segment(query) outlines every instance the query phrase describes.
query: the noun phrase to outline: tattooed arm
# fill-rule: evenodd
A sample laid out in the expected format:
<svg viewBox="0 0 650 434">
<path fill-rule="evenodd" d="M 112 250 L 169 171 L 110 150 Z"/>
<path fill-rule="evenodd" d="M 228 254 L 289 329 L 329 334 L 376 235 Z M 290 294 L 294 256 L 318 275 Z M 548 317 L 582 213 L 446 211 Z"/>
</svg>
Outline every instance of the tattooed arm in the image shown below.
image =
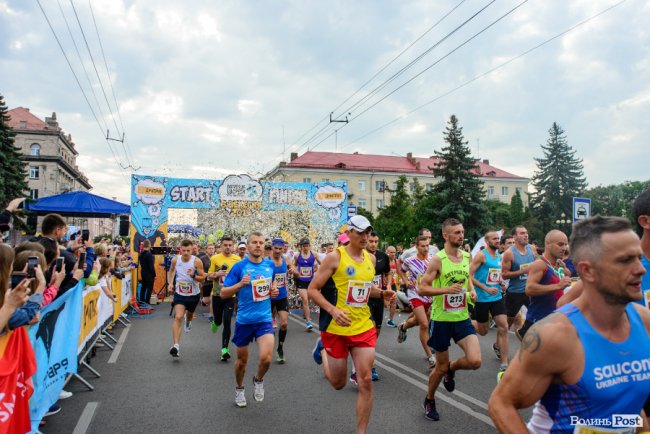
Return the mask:
<svg viewBox="0 0 650 434">
<path fill-rule="evenodd" d="M 575 383 L 580 377 L 584 364 L 584 355 L 576 331 L 563 314 L 553 314 L 532 326 L 522 340 L 520 349 L 492 394 L 489 401 L 489 413 L 500 433 L 527 433 L 526 425 L 519 414 L 518 409 L 530 407 L 542 397 L 551 383 Z"/>
</svg>

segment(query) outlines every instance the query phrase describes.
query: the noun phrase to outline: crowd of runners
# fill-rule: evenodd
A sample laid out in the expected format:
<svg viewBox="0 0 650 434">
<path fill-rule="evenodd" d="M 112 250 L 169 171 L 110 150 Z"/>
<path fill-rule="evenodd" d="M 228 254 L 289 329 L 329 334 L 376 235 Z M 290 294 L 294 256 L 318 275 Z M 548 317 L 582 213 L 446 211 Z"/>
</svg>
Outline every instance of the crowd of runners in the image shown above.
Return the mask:
<svg viewBox="0 0 650 434">
<path fill-rule="evenodd" d="M 278 364 L 284 364 L 289 310 L 293 307 L 301 309 L 306 331 L 316 328 L 311 316 L 317 312 L 319 332 L 311 355 L 335 390 L 342 389 L 349 382 L 357 386 L 356 431 L 366 432 L 373 404 L 372 382 L 381 380 L 374 364 L 376 343 L 388 310 L 386 326 L 397 328 L 397 342 L 419 338 L 429 371 L 427 395 L 421 399 L 424 417 L 435 422 L 441 418 L 436 406 L 436 392 L 441 383 L 451 393 L 462 378 L 462 371 L 481 369 L 482 357 L 479 336 L 486 336 L 490 328 L 497 329 L 492 348 L 501 365 L 494 374 L 495 388 L 489 402 L 489 412 L 499 432 L 533 432 L 626 433 L 650 431 L 646 416 L 650 389 L 650 235 L 650 189 L 635 199 L 632 213 L 643 237 L 639 237 L 628 220 L 615 217 L 590 217 L 574 224 L 570 236 L 557 229 L 547 232 L 542 246 L 530 245 L 527 229 L 519 224 L 508 233 L 492 230 L 485 233 L 480 250 L 468 252 L 462 221 L 449 217 L 438 228 L 420 229 L 411 248 L 402 252 L 393 245 L 379 251 L 380 238 L 366 218 L 356 214 L 335 241 L 315 250 L 308 239 L 299 240 L 295 252 L 285 239 L 252 231 L 243 243 L 225 235 L 218 244 L 200 247 L 190 239 L 182 242 L 179 255 L 172 260 L 168 278 L 174 288 L 171 357 L 180 358 L 182 330 L 189 333 L 197 304 L 210 305 L 210 327 L 215 334 L 221 329 L 220 361 L 229 361 L 231 339 L 235 349 L 235 404 L 246 408 L 245 376 L 250 344 L 255 341 L 259 348 L 259 362 L 252 379 L 255 401 L 264 401 L 264 379 L 275 355 Z M 616 428 L 611 425 L 612 415 L 638 416 L 635 427 Z M 526 425 L 517 411 L 534 405 L 532 416 Z M 520 341 L 519 348 L 509 348 L 508 331 L 512 330 Z M 432 245 L 432 230 L 440 230 L 445 245 Z M 400 325 L 394 321 L 396 309 L 411 313 Z M 449 350 L 452 342 L 461 349 L 459 357 L 451 361 Z"/>
</svg>

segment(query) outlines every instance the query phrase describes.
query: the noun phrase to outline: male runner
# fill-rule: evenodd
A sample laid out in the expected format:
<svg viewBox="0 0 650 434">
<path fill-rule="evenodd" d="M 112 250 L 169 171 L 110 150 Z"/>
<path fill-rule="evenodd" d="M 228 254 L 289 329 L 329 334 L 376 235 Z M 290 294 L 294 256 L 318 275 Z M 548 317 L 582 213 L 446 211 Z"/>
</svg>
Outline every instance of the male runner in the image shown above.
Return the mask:
<svg viewBox="0 0 650 434">
<path fill-rule="evenodd" d="M 565 288 L 571 285 L 570 273 L 562 259 L 569 244 L 566 235 L 558 230 L 552 230 L 545 236 L 545 249 L 543 255 L 534 261 L 529 268 L 528 278 L 526 284 L 526 293 L 530 298 L 530 304 L 527 311 L 526 320 L 521 328 L 515 331 L 517 337 L 521 340 L 525 335 L 528 329 L 536 322 L 541 320 L 553 312 L 556 308 L 556 303 L 563 294 Z"/>
<path fill-rule="evenodd" d="M 234 265 L 225 279 L 220 295 L 224 300 L 238 294 L 238 311 L 233 339 L 233 343 L 237 346 L 237 359 L 234 366 L 236 384 L 235 395 L 236 406 L 243 407 L 247 405 L 243 383 L 248 357 L 248 346 L 253 340 L 257 341 L 259 348 L 259 362 L 257 371 L 253 378 L 255 401 L 260 402 L 264 400 L 264 388 L 263 379 L 270 366 L 274 344 L 274 334 L 271 318 L 271 297 L 277 297 L 279 292 L 274 281 L 274 266 L 271 261 L 263 259 L 264 237 L 260 232 L 252 232 L 248 238 L 247 246 L 248 256 Z"/>
<path fill-rule="evenodd" d="M 304 238 L 299 241 L 300 252 L 296 255 L 294 264 L 295 268 L 294 274 L 296 277 L 295 283 L 301 297 L 304 316 L 306 321 L 305 326 L 307 331 L 311 331 L 313 327 L 311 319 L 307 289 L 313 278 L 314 274 L 318 267 L 319 260 L 310 249 L 310 243 L 308 239 Z"/>
<path fill-rule="evenodd" d="M 530 301 L 529 296 L 525 294 L 526 281 L 528 277 L 528 267 L 534 262 L 536 254 L 528 243 L 528 232 L 524 226 L 516 226 L 512 233 L 515 239 L 515 244 L 507 249 L 502 256 L 502 277 L 509 280 L 505 301 L 506 305 L 506 313 L 508 320 L 508 327 L 511 327 L 520 311 L 523 306 L 529 307 Z"/>
<path fill-rule="evenodd" d="M 205 281 L 206 276 L 201 260 L 192 254 L 194 243 L 188 239 L 184 239 L 181 243 L 180 254 L 172 259 L 168 277 L 168 282 L 174 282 L 174 277 L 176 277 L 173 303 L 174 321 L 172 325 L 172 332 L 173 344 L 169 351 L 173 358 L 179 357 L 179 348 L 181 333 L 181 327 L 184 319 L 184 328 L 186 333 L 190 332 L 192 317 L 197 305 L 200 301 L 201 293 L 200 283 Z"/>
<path fill-rule="evenodd" d="M 202 262 L 204 271 L 209 270 L 211 263 L 211 258 L 215 253 L 215 245 L 212 243 L 208 243 L 205 248 L 205 250 L 199 251 L 198 255 L 196 255 Z M 212 290 L 213 283 L 209 281 L 209 276 L 206 276 L 206 280 L 202 285 L 202 300 L 203 305 L 207 305 L 210 301 L 210 294 Z"/>
<path fill-rule="evenodd" d="M 525 335 L 519 351 L 489 400 L 489 413 L 500 433 L 536 433 L 599 433 L 603 432 L 634 433 L 635 427 L 613 427 L 614 415 L 632 415 L 625 418 L 628 422 L 641 413 L 643 404 L 650 392 L 650 311 L 633 302 L 642 299 L 641 286 L 645 270 L 640 260 L 644 254 L 640 242 L 627 219 L 595 216 L 574 223 L 570 244 L 573 260 L 582 280 L 583 291 L 578 298 L 532 326 Z M 517 410 L 536 404 L 527 427 Z M 647 424 L 641 431 L 648 431 Z"/>
<path fill-rule="evenodd" d="M 366 250 L 375 257 L 375 275 L 373 281 L 374 286 L 382 290 L 387 289 L 387 285 L 390 274 L 390 265 L 388 256 L 383 252 L 378 250 L 379 240 L 378 234 L 374 231 L 370 231 Z M 368 307 L 370 308 L 371 316 L 377 332 L 377 338 L 379 337 L 383 320 L 384 308 L 384 299 L 383 298 L 373 298 L 368 300 Z M 380 378 L 374 365 L 371 371 L 372 380 L 378 382 Z M 356 373 L 354 368 L 350 378 L 353 383 L 356 383 Z"/>
<path fill-rule="evenodd" d="M 403 260 L 407 258 L 416 256 L 417 252 L 417 243 L 405 251 L 400 255 L 398 259 Z M 421 228 L 418 232 L 417 237 L 425 237 L 428 243 L 430 243 L 432 239 L 432 234 L 430 230 L 426 228 Z M 428 252 L 429 258 L 436 254 L 439 250 L 435 244 L 430 244 Z"/>
<path fill-rule="evenodd" d="M 280 365 L 285 363 L 283 347 L 286 338 L 288 325 L 287 276 L 289 272 L 289 267 L 283 256 L 283 251 L 284 241 L 280 238 L 274 238 L 272 241 L 272 252 L 271 259 L 274 264 L 275 281 L 278 292 L 277 296 L 271 298 L 271 309 L 276 311 L 279 317 L 279 330 L 278 334 L 277 361 Z"/>
<path fill-rule="evenodd" d="M 430 248 L 429 244 L 430 238 L 425 235 L 419 235 L 416 241 L 417 255 L 406 257 L 402 256 L 401 260 L 402 264 L 401 268 L 397 269 L 398 274 L 407 285 L 408 289 L 407 294 L 409 302 L 412 308 L 412 313 L 407 320 L 398 327 L 398 333 L 397 338 L 399 343 L 405 342 L 407 335 L 407 330 L 412 327 L 419 325 L 419 335 L 420 341 L 426 355 L 431 370 L 435 365 L 436 360 L 428 344 L 429 336 L 429 318 L 432 301 L 431 297 L 424 295 L 420 292 L 420 280 L 426 271 L 430 261 L 428 253 Z M 408 276 L 404 273 L 408 271 Z"/>
<path fill-rule="evenodd" d="M 398 288 L 396 282 L 397 279 L 396 274 L 397 267 L 396 250 L 395 246 L 390 246 L 386 249 L 386 253 L 389 258 L 389 263 L 390 273 L 387 286 L 397 293 Z M 397 299 L 393 299 L 390 304 L 389 313 L 389 318 L 387 322 L 387 326 L 392 328 L 396 328 L 397 326 L 394 321 L 394 316 L 396 311 Z"/>
<path fill-rule="evenodd" d="M 237 253 L 240 258 L 240 259 L 244 259 L 246 255 L 247 251 L 247 243 L 242 241 L 243 242 L 239 242 L 237 246 Z"/>
<path fill-rule="evenodd" d="M 222 362 L 226 362 L 231 357 L 228 349 L 231 333 L 231 321 L 236 299 L 234 295 L 228 298 L 222 298 L 220 295 L 226 277 L 234 265 L 242 259 L 239 256 L 233 253 L 234 245 L 234 239 L 229 236 L 223 236 L 221 243 L 221 253 L 211 257 L 211 259 L 208 278 L 214 282 L 211 294 L 213 321 L 211 324 L 211 332 L 216 333 L 219 327 L 223 324 L 221 352 L 220 358 Z"/>
<path fill-rule="evenodd" d="M 431 317 L 434 332 L 429 341 L 430 346 L 435 350 L 436 366 L 429 376 L 428 392 L 423 405 L 426 419 L 437 421 L 439 417 L 435 403 L 435 392 L 442 380 L 446 390 L 452 393 L 455 388 L 455 371 L 460 370 L 477 370 L 481 365 L 481 356 L 480 345 L 468 313 L 468 297 L 475 301 L 476 295 L 470 277 L 470 254 L 460 249 L 464 240 L 464 229 L 462 223 L 456 219 L 450 218 L 442 223 L 442 234 L 445 241 L 444 248 L 432 258 L 427 269 L 420 282 L 419 292 L 424 295 L 434 296 Z M 449 360 L 449 348 L 451 338 L 464 352 L 463 356 L 451 362 Z"/>
<path fill-rule="evenodd" d="M 497 337 L 493 347 L 494 352 L 501 363 L 497 376 L 498 380 L 507 367 L 509 355 L 508 340 L 508 329 L 505 305 L 502 294 L 501 259 L 498 249 L 500 241 L 497 231 L 491 231 L 485 234 L 485 248 L 478 252 L 472 259 L 470 267 L 470 273 L 477 295 L 477 301 L 474 309 L 474 318 L 477 322 L 477 333 L 484 337 L 488 331 L 488 323 L 490 314 L 497 325 Z"/>
<path fill-rule="evenodd" d="M 366 433 L 373 402 L 371 370 L 374 361 L 376 341 L 376 330 L 370 318 L 370 311 L 367 304 L 370 296 L 391 299 L 395 293 L 389 289 L 382 291 L 372 285 L 375 262 L 374 257 L 364 250 L 367 246 L 369 234 L 372 228 L 368 219 L 360 215 L 355 215 L 348 220 L 346 233 L 349 238 L 349 244 L 338 248 L 334 254 L 328 255 L 314 277 L 308 289 L 309 296 L 321 309 L 319 325 L 322 333 L 312 354 L 316 363 L 322 364 L 325 376 L 336 390 L 343 389 L 347 380 L 347 359 L 349 353 L 357 370 L 358 394 L 356 408 L 356 421 L 357 433 Z"/>
</svg>

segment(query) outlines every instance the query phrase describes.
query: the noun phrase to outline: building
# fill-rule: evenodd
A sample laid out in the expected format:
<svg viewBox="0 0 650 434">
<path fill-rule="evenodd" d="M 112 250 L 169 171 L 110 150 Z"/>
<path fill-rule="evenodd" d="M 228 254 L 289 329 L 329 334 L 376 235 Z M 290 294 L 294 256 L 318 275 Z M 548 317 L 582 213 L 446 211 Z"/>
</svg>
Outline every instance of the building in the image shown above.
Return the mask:
<svg viewBox="0 0 650 434">
<path fill-rule="evenodd" d="M 29 108 L 18 107 L 7 112 L 10 119 L 7 124 L 16 132 L 15 146 L 21 150 L 24 159 L 27 163 L 27 179 L 31 199 L 36 200 L 40 198 L 77 190 L 89 191 L 92 187 L 87 177 L 79 169 L 76 163 L 78 152 L 70 134 L 65 134 L 57 122 L 56 113 L 42 120 L 30 112 Z M 112 219 L 90 219 L 68 218 L 68 223 L 90 229 L 93 235 L 112 233 L 115 225 Z"/>
<path fill-rule="evenodd" d="M 264 177 L 270 180 L 289 182 L 323 182 L 346 181 L 348 185 L 348 204 L 362 207 L 374 213 L 390 203 L 391 191 L 395 189 L 399 176 L 405 175 L 409 181 L 416 179 L 425 189 L 430 190 L 437 181 L 430 168 L 438 162 L 436 157 L 414 157 L 410 152 L 403 157 L 395 156 L 339 153 L 310 151 L 299 156 L 293 152 L 289 162 L 282 162 Z M 479 160 L 477 172 L 484 183 L 486 191 L 486 198 L 508 203 L 518 189 L 525 205 L 529 199 L 527 195 L 529 179 L 515 175 L 491 165 L 488 160 Z"/>
</svg>

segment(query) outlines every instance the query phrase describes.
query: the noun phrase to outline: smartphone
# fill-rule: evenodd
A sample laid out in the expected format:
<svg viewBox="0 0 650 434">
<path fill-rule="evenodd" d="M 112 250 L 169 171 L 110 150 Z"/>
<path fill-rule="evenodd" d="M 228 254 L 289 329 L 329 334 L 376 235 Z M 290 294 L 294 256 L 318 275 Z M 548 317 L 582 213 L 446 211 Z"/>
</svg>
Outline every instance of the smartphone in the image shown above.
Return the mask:
<svg viewBox="0 0 650 434">
<path fill-rule="evenodd" d="M 28 265 L 27 270 L 27 278 L 35 278 L 35 269 L 38 264 L 38 257 L 32 256 L 28 258 L 27 265 Z"/>
<path fill-rule="evenodd" d="M 78 267 L 81 269 L 86 261 L 86 254 L 85 252 L 81 252 L 79 258 L 79 263 Z"/>
<path fill-rule="evenodd" d="M 13 273 L 11 276 L 11 288 L 14 288 L 18 286 L 26 277 L 27 276 L 23 273 Z"/>
<path fill-rule="evenodd" d="M 63 257 L 59 257 L 56 259 L 56 263 L 55 268 L 57 272 L 61 272 L 63 268 L 64 263 L 64 259 Z"/>
<path fill-rule="evenodd" d="M 82 232 L 82 240 L 85 242 L 89 241 L 90 234 L 88 229 L 83 229 Z"/>
</svg>

